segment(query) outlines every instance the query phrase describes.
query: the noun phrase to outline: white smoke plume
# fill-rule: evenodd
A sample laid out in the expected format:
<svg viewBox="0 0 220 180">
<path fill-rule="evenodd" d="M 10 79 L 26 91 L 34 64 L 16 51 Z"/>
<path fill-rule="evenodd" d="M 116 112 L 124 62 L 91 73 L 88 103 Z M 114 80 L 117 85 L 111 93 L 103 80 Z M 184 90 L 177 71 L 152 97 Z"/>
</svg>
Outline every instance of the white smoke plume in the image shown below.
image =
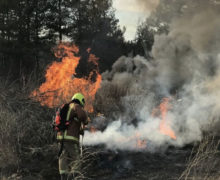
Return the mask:
<svg viewBox="0 0 220 180">
<path fill-rule="evenodd" d="M 218 4 L 213 6 L 208 2 L 203 1 L 203 5 L 193 11 L 188 11 L 179 18 L 175 19 L 170 26 L 170 31 L 168 35 L 159 35 L 155 37 L 154 45 L 152 50 L 153 60 L 150 61 L 138 56 L 134 58 L 122 57 L 113 65 L 111 72 L 107 72 L 102 75 L 104 79 L 100 93 L 112 91 L 111 87 L 115 86 L 126 89 L 126 93 L 116 99 L 123 105 L 123 112 L 116 113 L 108 122 L 108 126 L 102 131 L 98 131 L 95 133 L 86 132 L 85 144 L 90 145 L 105 144 L 109 149 L 137 150 L 141 140 L 142 145 L 141 150 L 154 150 L 158 147 L 164 146 L 168 144 L 181 147 L 188 143 L 201 140 L 204 132 L 215 130 L 220 118 L 220 20 L 220 13 Z M 173 139 L 168 136 L 161 133 L 159 129 L 161 121 L 161 116 L 152 116 L 152 111 L 158 104 L 162 97 L 171 97 L 170 101 L 171 107 L 166 116 L 167 124 L 175 133 L 177 139 Z M 117 106 L 112 103 L 112 107 Z M 106 103 L 108 98 L 106 94 Z"/>
</svg>

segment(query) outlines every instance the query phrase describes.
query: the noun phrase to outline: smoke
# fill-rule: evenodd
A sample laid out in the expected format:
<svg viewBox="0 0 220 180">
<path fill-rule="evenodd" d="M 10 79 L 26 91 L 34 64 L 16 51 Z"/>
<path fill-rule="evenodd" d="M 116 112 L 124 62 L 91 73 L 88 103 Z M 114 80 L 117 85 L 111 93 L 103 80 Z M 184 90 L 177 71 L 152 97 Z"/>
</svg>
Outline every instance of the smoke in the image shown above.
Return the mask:
<svg viewBox="0 0 220 180">
<path fill-rule="evenodd" d="M 112 71 L 103 73 L 103 82 L 99 94 L 104 94 L 105 101 L 108 102 L 108 91 L 112 92 L 112 87 L 116 86 L 120 89 L 127 89 L 120 94 L 115 94 L 117 101 L 112 106 L 118 105 L 122 111 L 111 117 L 113 121 L 108 120 L 107 128 L 102 131 L 94 133 L 86 132 L 85 143 L 89 145 L 104 144 L 110 149 L 139 150 L 145 150 L 154 151 L 159 147 L 163 147 L 168 144 L 180 147 L 192 142 L 201 140 L 204 132 L 211 131 L 216 131 L 216 124 L 219 123 L 220 113 L 220 45 L 220 15 L 219 7 L 204 1 L 203 5 L 200 4 L 199 8 L 191 12 L 190 8 L 180 17 L 171 22 L 169 35 L 156 35 L 152 51 L 153 59 L 150 61 L 138 56 L 134 58 L 122 57 L 117 60 L 113 66 Z M 170 108 L 166 115 L 166 125 L 175 132 L 176 140 L 160 132 L 161 116 L 153 116 L 152 112 L 161 102 L 162 97 L 170 97 Z M 142 144 L 140 148 L 140 140 Z"/>
<path fill-rule="evenodd" d="M 161 0 L 136 0 L 136 1 L 141 8 L 144 8 L 144 10 L 149 11 L 147 12 L 155 10 L 158 5 L 160 1 Z"/>
</svg>

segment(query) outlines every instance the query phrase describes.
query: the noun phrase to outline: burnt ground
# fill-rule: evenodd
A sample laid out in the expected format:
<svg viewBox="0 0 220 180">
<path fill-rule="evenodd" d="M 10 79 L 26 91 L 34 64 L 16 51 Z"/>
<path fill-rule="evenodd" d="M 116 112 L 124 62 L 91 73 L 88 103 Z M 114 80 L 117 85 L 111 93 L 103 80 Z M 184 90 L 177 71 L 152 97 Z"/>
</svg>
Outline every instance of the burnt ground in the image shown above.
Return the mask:
<svg viewBox="0 0 220 180">
<path fill-rule="evenodd" d="M 180 149 L 174 148 L 170 148 L 163 153 L 135 152 L 112 152 L 110 151 L 100 154 L 98 160 L 95 165 L 94 172 L 96 172 L 93 176 L 89 176 L 93 179 L 100 180 L 160 180 L 177 179 L 185 169 L 189 158 L 191 153 L 191 147 L 188 147 Z"/>
<path fill-rule="evenodd" d="M 92 161 L 91 159 L 92 165 L 86 169 L 86 179 L 103 180 L 166 180 L 177 179 L 185 169 L 192 150 L 192 146 L 182 148 L 177 148 L 171 147 L 161 153 L 140 152 L 136 152 L 116 151 L 105 150 L 101 147 L 90 147 L 90 152 L 97 152 Z M 42 149 L 32 149 L 26 150 L 23 155 L 23 162 L 22 162 L 18 172 L 11 175 L 9 179 L 36 180 L 56 180 L 60 179 L 59 177 L 57 165 L 57 149 L 55 145 L 51 145 L 53 146 L 48 146 Z"/>
<path fill-rule="evenodd" d="M 167 147 L 166 149 L 162 148 L 153 153 L 149 152 L 144 152 L 118 151 L 106 150 L 104 146 L 88 147 L 84 147 L 84 155 L 82 161 L 82 172 L 86 180 L 175 180 L 179 179 L 182 173 L 187 173 L 180 179 L 191 179 L 200 180 L 204 179 L 209 180 L 217 180 L 220 176 L 220 137 L 206 136 L 201 142 L 186 146 L 183 148 Z M 20 165 L 18 171 L 10 172 L 6 179 L 13 180 L 56 180 L 60 179 L 58 172 L 58 157 L 57 159 L 58 148 L 56 144 L 51 145 L 47 145 L 42 148 L 35 148 L 23 149 Z M 6 174 L 7 169 L 0 169 L 1 174 Z M 5 180 L 4 178 L 0 178 L 1 180 Z M 189 171 L 184 171 L 188 168 Z"/>
</svg>

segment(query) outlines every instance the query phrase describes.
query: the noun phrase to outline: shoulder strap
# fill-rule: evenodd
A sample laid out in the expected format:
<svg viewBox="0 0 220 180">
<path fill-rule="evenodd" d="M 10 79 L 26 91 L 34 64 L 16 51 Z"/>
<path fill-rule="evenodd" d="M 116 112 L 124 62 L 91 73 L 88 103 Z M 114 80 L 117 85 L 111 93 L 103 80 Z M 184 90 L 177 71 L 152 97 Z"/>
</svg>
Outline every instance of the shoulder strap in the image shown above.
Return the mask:
<svg viewBox="0 0 220 180">
<path fill-rule="evenodd" d="M 70 116 L 71 112 L 75 105 L 73 104 L 75 103 L 70 103 L 68 109 L 66 119 L 68 122 L 70 120 Z"/>
</svg>

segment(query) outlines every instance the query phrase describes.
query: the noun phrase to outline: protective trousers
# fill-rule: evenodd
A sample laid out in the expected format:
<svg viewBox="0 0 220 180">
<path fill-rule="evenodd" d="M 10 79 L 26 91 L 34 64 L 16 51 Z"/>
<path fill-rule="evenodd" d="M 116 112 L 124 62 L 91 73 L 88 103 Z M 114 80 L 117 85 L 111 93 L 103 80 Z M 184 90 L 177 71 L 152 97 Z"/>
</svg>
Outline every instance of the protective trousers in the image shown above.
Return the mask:
<svg viewBox="0 0 220 180">
<path fill-rule="evenodd" d="M 77 173 L 79 171 L 80 167 L 80 153 L 79 144 L 69 141 L 71 142 L 64 142 L 63 147 L 62 153 L 61 154 L 59 158 L 59 171 L 60 175 L 73 175 Z"/>
</svg>

